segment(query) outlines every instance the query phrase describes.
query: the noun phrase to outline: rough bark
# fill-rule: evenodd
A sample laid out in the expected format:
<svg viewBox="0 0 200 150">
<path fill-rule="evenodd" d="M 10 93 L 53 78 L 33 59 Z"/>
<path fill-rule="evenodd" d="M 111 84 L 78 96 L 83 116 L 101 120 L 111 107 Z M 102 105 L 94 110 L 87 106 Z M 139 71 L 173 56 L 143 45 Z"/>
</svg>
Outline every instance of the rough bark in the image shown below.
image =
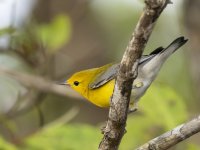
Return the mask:
<svg viewBox="0 0 200 150">
<path fill-rule="evenodd" d="M 129 104 L 132 85 L 133 81 L 137 76 L 137 72 L 138 62 L 142 54 L 146 44 L 150 36 L 155 25 L 157 19 L 160 15 L 163 10 L 170 2 L 169 0 L 145 0 L 145 7 L 141 16 L 139 20 L 128 45 L 122 59 L 118 75 L 116 81 L 113 95 L 111 99 L 111 106 L 109 110 L 109 115 L 106 127 L 105 126 L 104 135 L 99 146 L 99 150 L 117 150 L 125 131 L 127 116 Z"/>
<path fill-rule="evenodd" d="M 164 150 L 168 149 L 173 146 L 182 141 L 199 132 L 200 132 L 200 116 L 196 117 L 198 118 L 193 119 L 193 120 L 186 123 L 178 126 L 170 131 L 169 131 L 158 137 L 157 137 L 138 148 L 135 150 Z"/>
</svg>

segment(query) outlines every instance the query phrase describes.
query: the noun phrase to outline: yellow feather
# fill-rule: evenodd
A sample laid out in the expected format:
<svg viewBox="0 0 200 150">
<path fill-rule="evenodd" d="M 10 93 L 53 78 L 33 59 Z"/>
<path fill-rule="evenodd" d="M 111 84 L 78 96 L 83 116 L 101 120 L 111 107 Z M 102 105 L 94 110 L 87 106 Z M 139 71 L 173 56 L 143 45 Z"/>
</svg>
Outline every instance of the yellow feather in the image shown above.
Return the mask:
<svg viewBox="0 0 200 150">
<path fill-rule="evenodd" d="M 96 105 L 100 107 L 109 107 L 110 105 L 110 99 L 112 95 L 114 87 L 115 80 L 114 79 L 95 89 L 90 89 L 89 86 L 100 74 L 109 68 L 112 64 L 108 64 L 99 68 L 97 68 L 81 71 L 74 74 L 67 80 L 67 84 L 69 84 L 72 88 L 83 96 L 91 102 Z M 74 83 L 75 81 L 79 82 L 78 86 L 77 87 Z"/>
</svg>

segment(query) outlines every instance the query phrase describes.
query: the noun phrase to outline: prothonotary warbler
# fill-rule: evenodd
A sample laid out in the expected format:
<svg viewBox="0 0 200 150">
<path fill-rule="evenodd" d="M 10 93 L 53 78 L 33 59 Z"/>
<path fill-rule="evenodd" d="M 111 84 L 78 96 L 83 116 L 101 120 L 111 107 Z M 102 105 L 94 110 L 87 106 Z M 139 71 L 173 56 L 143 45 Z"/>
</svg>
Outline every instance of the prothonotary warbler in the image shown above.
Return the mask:
<svg viewBox="0 0 200 150">
<path fill-rule="evenodd" d="M 101 67 L 81 71 L 74 74 L 67 80 L 63 84 L 69 85 L 73 89 L 79 93 L 88 100 L 94 104 L 100 107 L 110 107 L 110 100 L 113 92 L 115 81 L 119 68 L 119 64 L 115 63 L 111 63 Z M 138 72 L 138 76 L 134 81 L 132 87 L 132 91 L 129 109 L 131 112 L 137 108 L 137 103 L 141 96 L 143 96 L 145 92 L 154 80 L 163 64 L 170 55 L 187 42 L 188 41 L 184 37 L 180 37 L 175 40 L 166 48 L 160 47 L 156 49 L 148 55 L 143 55 L 139 61 Z"/>
</svg>

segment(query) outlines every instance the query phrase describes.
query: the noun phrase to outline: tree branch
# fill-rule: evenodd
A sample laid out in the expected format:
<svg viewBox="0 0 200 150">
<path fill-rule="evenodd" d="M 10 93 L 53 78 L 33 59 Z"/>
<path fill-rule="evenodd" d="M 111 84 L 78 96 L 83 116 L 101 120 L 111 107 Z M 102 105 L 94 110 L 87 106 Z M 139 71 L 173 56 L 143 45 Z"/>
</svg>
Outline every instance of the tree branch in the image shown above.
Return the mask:
<svg viewBox="0 0 200 150">
<path fill-rule="evenodd" d="M 200 116 L 198 116 L 198 117 L 184 124 L 178 126 L 170 131 L 167 132 L 160 136 L 155 138 L 156 139 L 151 140 L 145 144 L 135 150 L 165 150 L 188 138 L 193 135 L 199 132 L 200 132 Z"/>
<path fill-rule="evenodd" d="M 119 72 L 116 81 L 113 95 L 111 99 L 111 104 L 109 112 L 109 116 L 107 124 L 104 131 L 104 135 L 101 142 L 99 146 L 99 150 L 117 150 L 125 131 L 126 122 L 130 98 L 133 80 L 137 77 L 137 69 L 139 60 L 142 54 L 146 44 L 151 34 L 156 21 L 159 16 L 163 10 L 170 1 L 168 0 L 145 0 L 145 7 L 141 17 L 138 22 L 134 32 L 123 56 L 120 66 Z"/>
<path fill-rule="evenodd" d="M 50 81 L 46 80 L 45 79 L 38 76 L 27 74 L 15 71 L 16 70 L 11 70 L 6 68 L 0 67 L 0 74 L 12 77 L 13 78 L 20 82 L 22 84 L 28 87 L 37 89 L 37 90 L 48 93 L 52 93 L 63 96 L 68 97 L 77 98 L 75 99 L 79 99 L 82 97 L 79 95 L 75 92 L 69 87 L 70 88 L 67 88 L 63 86 L 58 85 Z"/>
</svg>

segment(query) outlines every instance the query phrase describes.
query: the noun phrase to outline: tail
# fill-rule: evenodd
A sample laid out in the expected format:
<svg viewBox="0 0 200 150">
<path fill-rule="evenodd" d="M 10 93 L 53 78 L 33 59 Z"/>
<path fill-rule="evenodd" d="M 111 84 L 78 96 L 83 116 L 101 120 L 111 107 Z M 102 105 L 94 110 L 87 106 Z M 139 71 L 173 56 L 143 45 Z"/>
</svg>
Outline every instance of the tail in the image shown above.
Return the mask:
<svg viewBox="0 0 200 150">
<path fill-rule="evenodd" d="M 174 40 L 169 46 L 158 53 L 158 55 L 161 55 L 159 56 L 157 57 L 161 57 L 161 59 L 166 59 L 173 53 L 188 41 L 188 39 L 186 39 L 182 36 L 183 37 L 180 37 Z"/>
<path fill-rule="evenodd" d="M 158 72 L 164 63 L 170 55 L 174 53 L 174 52 L 188 41 L 188 40 L 183 37 L 180 37 L 176 39 L 166 48 L 162 48 L 164 49 L 160 48 L 155 50 L 149 55 L 153 55 L 153 56 L 148 62 L 144 64 L 142 68 L 147 71 L 144 72 L 151 74 L 153 72 L 156 74 L 155 72 Z"/>
</svg>

